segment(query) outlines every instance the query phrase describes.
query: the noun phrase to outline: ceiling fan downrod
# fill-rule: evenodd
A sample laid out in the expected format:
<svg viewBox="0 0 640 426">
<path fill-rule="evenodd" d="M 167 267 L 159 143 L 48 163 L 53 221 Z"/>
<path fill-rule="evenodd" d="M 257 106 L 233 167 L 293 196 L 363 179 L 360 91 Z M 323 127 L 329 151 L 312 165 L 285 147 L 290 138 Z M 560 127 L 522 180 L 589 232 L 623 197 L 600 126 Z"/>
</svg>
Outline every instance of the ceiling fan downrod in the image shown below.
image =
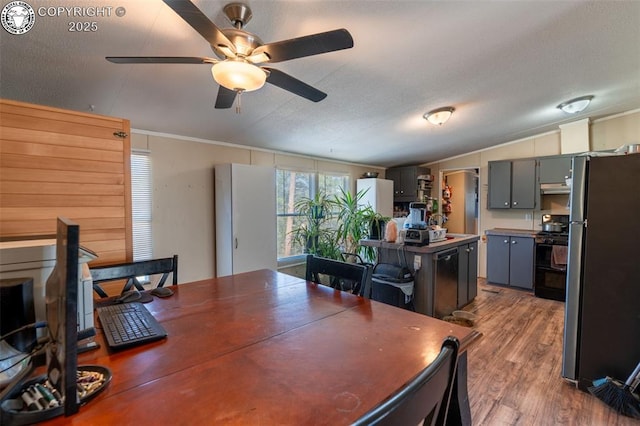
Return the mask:
<svg viewBox="0 0 640 426">
<path fill-rule="evenodd" d="M 241 3 L 231 3 L 226 5 L 223 9 L 223 11 L 229 20 L 236 29 L 241 29 L 251 20 L 252 16 L 251 10 L 247 4 Z"/>
</svg>

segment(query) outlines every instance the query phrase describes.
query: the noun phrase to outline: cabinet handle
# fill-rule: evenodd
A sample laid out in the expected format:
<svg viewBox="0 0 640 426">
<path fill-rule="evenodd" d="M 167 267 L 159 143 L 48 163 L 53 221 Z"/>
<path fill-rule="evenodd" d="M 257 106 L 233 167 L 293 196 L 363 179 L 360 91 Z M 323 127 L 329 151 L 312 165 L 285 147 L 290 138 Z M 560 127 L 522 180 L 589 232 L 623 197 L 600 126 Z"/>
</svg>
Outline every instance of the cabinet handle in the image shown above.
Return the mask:
<svg viewBox="0 0 640 426">
<path fill-rule="evenodd" d="M 515 244 L 517 244 L 517 242 L 518 241 L 514 240 L 510 243 Z"/>
<path fill-rule="evenodd" d="M 505 239 L 504 242 L 505 243 L 507 243 L 508 245 L 509 240 Z"/>
<path fill-rule="evenodd" d="M 474 247 L 470 247 L 469 250 L 472 251 L 474 250 Z"/>
<path fill-rule="evenodd" d="M 234 238 L 235 248 L 236 250 L 238 247 L 238 242 L 237 238 Z"/>
<path fill-rule="evenodd" d="M 466 251 L 468 253 L 472 250 L 468 248 L 464 251 Z"/>
<path fill-rule="evenodd" d="M 504 205 L 507 206 L 509 205 L 509 202 L 505 202 Z"/>
<path fill-rule="evenodd" d="M 518 204 L 515 200 L 513 203 L 514 206 Z"/>
</svg>

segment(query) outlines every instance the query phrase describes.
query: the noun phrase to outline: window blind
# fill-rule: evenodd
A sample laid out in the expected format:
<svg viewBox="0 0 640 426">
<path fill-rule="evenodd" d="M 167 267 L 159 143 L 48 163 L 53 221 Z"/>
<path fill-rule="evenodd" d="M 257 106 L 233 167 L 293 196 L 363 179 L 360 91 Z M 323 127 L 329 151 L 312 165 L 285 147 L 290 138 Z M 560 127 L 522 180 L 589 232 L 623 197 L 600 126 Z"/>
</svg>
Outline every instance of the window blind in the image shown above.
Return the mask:
<svg viewBox="0 0 640 426">
<path fill-rule="evenodd" d="M 152 206 L 151 197 L 152 193 L 151 182 L 151 161 L 149 152 L 137 150 L 132 150 L 131 160 L 132 220 L 133 256 L 133 261 L 153 259 L 153 247 L 151 227 L 152 215 Z"/>
</svg>

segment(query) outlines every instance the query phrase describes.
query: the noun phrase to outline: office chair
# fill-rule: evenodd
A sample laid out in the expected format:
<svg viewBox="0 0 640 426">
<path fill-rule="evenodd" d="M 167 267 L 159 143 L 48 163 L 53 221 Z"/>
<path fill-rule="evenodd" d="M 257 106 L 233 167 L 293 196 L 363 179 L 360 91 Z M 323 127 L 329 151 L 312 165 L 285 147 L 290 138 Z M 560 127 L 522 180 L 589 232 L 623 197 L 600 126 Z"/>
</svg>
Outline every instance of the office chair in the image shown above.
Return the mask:
<svg viewBox="0 0 640 426">
<path fill-rule="evenodd" d="M 178 255 L 174 255 L 173 257 L 140 261 L 128 263 L 95 267 L 90 269 L 93 282 L 93 290 L 102 298 L 108 297 L 107 293 L 103 289 L 100 284 L 106 282 L 120 280 L 127 280 L 123 288 L 121 293 L 131 290 L 134 285 L 137 290 L 142 291 L 146 290 L 136 277 L 149 275 L 162 274 L 162 275 L 157 287 L 163 287 L 169 275 L 172 274 L 172 285 L 178 284 Z"/>
<path fill-rule="evenodd" d="M 321 284 L 326 284 L 321 281 L 321 275 L 329 277 L 329 286 L 333 288 L 345 291 L 349 291 L 354 294 L 363 295 L 363 291 L 368 287 L 367 280 L 371 278 L 367 267 L 363 265 L 319 257 L 312 255 L 307 255 L 306 262 L 306 280 Z"/>
<path fill-rule="evenodd" d="M 368 412 L 355 422 L 353 426 L 376 425 L 442 425 L 446 425 L 447 412 L 456 371 L 459 342 L 457 338 L 450 336 L 444 340 L 440 353 L 433 362 L 396 392 L 376 407 Z"/>
</svg>

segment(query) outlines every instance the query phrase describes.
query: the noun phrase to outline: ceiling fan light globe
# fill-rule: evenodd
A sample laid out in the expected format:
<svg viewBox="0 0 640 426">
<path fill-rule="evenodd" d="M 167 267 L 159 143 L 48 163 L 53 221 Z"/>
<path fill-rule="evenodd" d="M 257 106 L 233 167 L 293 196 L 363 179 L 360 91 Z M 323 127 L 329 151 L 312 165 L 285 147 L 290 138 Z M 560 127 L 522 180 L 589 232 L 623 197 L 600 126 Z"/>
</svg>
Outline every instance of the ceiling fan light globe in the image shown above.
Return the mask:
<svg viewBox="0 0 640 426">
<path fill-rule="evenodd" d="M 261 88 L 265 83 L 267 75 L 262 69 L 244 60 L 226 60 L 213 65 L 212 70 L 212 74 L 215 81 L 222 86 L 230 90 L 243 91 L 253 91 Z"/>
</svg>

